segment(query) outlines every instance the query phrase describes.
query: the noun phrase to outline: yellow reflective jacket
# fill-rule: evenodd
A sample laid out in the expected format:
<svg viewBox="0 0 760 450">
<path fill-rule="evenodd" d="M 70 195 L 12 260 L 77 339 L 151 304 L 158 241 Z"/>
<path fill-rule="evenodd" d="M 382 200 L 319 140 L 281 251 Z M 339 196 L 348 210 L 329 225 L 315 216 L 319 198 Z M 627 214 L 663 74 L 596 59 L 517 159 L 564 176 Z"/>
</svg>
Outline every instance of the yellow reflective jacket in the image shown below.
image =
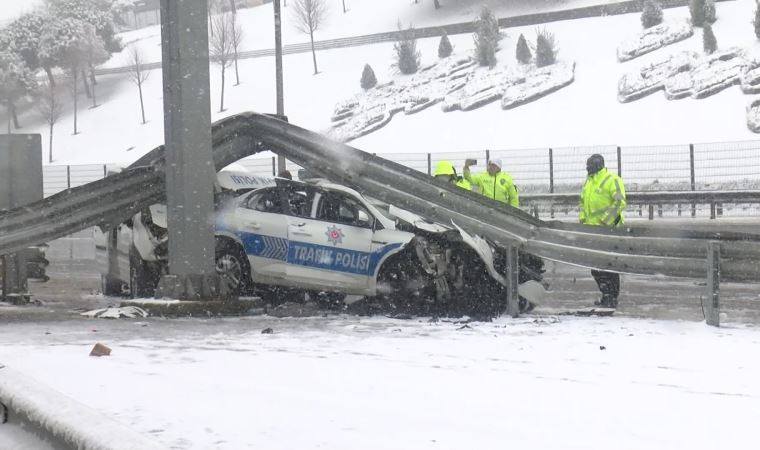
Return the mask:
<svg viewBox="0 0 760 450">
<path fill-rule="evenodd" d="M 471 184 L 465 179 L 461 177 L 459 177 L 455 182 L 454 184 L 459 187 L 467 190 L 471 190 Z"/>
<path fill-rule="evenodd" d="M 624 223 L 623 212 L 626 205 L 626 197 L 624 185 L 622 179 L 617 175 L 608 171 L 606 167 L 587 178 L 582 188 L 579 205 L 579 216 L 580 222 L 590 225 L 599 225 L 614 226 Z"/>
<path fill-rule="evenodd" d="M 464 169 L 464 179 L 473 185 L 477 186 L 481 194 L 492 199 L 503 202 L 515 207 L 519 207 L 519 197 L 511 176 L 502 170 L 492 177 L 488 172 L 483 172 L 473 175 L 469 169 Z"/>
</svg>

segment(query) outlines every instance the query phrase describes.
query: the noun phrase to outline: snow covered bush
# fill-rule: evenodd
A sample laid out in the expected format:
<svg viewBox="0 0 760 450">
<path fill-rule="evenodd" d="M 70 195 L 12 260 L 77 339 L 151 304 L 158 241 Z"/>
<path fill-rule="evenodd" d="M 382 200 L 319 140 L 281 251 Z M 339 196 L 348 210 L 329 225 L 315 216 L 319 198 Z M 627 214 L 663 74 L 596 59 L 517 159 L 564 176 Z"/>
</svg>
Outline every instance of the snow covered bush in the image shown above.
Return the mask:
<svg viewBox="0 0 760 450">
<path fill-rule="evenodd" d="M 621 43 L 617 50 L 617 56 L 619 61 L 623 62 L 635 58 L 663 47 L 685 39 L 693 35 L 693 28 L 688 20 L 678 20 L 669 22 L 667 21 L 650 28 L 646 28 L 630 38 Z"/>
<path fill-rule="evenodd" d="M 544 28 L 541 28 L 536 31 L 537 36 L 536 39 L 536 66 L 539 67 L 547 66 L 556 62 L 556 56 L 559 50 L 553 34 Z"/>
<path fill-rule="evenodd" d="M 394 44 L 394 48 L 396 55 L 396 65 L 401 73 L 406 74 L 412 74 L 418 71 L 420 63 L 420 53 L 417 49 L 416 44 L 416 39 L 414 35 L 414 28 L 411 26 L 404 31 L 399 21 L 398 26 L 400 32 L 398 41 Z"/>
<path fill-rule="evenodd" d="M 703 43 L 704 51 L 708 54 L 712 54 L 717 48 L 717 41 L 712 29 L 712 27 L 709 22 L 704 22 L 703 27 Z"/>
<path fill-rule="evenodd" d="M 373 70 L 369 64 L 365 64 L 362 74 L 360 83 L 362 88 L 366 90 L 366 89 L 370 89 L 377 85 L 377 80 L 375 74 Z"/>
<path fill-rule="evenodd" d="M 642 26 L 645 28 L 649 28 L 662 23 L 663 17 L 663 12 L 661 6 L 656 1 L 652 0 L 647 0 L 645 1 L 641 17 Z"/>
<path fill-rule="evenodd" d="M 475 32 L 473 37 L 475 45 L 475 58 L 481 66 L 493 67 L 496 62 L 496 58 L 495 54 L 498 47 L 498 41 L 500 37 L 499 32 L 498 22 L 493 13 L 487 6 L 483 6 L 480 14 L 475 21 Z"/>
<path fill-rule="evenodd" d="M 517 44 L 516 49 L 516 57 L 519 62 L 523 64 L 527 64 L 531 61 L 532 57 L 531 51 L 523 34 L 520 34 Z"/>
<path fill-rule="evenodd" d="M 452 46 L 448 37 L 445 32 L 441 37 L 438 48 L 438 54 L 439 58 L 444 58 L 450 56 L 453 50 Z"/>
<path fill-rule="evenodd" d="M 689 8 L 692 24 L 695 26 L 702 26 L 705 21 L 705 0 L 690 0 Z"/>
</svg>

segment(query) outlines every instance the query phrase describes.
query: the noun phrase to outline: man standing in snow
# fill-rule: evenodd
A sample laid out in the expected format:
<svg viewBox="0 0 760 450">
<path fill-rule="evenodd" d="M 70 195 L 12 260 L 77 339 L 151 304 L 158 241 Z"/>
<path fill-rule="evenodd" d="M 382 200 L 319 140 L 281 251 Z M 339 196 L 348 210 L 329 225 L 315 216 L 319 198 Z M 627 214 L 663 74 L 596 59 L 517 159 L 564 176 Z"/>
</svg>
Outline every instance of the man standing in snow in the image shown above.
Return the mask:
<svg viewBox="0 0 760 450">
<path fill-rule="evenodd" d="M 626 203 L 626 197 L 624 185 L 622 179 L 617 175 L 607 170 L 603 156 L 599 154 L 593 154 L 587 159 L 586 166 L 588 175 L 581 192 L 579 204 L 579 219 L 581 223 L 596 226 L 615 227 L 624 223 L 623 214 Z M 591 272 L 602 294 L 602 298 L 594 304 L 613 308 L 617 307 L 620 288 L 620 275 L 616 273 L 593 270 Z"/>
<path fill-rule="evenodd" d="M 512 178 L 509 174 L 502 170 L 502 161 L 499 159 L 489 159 L 486 172 L 482 172 L 474 175 L 470 173 L 470 166 L 476 163 L 471 159 L 466 159 L 463 171 L 464 179 L 478 188 L 480 193 L 489 198 L 506 203 L 514 207 L 519 207 L 519 199 L 517 191 Z"/>
</svg>

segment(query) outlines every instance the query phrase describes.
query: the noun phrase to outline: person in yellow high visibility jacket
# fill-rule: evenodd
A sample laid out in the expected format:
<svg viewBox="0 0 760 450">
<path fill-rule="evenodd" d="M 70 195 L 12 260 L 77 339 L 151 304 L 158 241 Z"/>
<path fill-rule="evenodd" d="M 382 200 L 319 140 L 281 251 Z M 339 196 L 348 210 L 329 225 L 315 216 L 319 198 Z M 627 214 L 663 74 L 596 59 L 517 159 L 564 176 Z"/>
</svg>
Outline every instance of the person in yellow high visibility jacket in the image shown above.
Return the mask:
<svg viewBox="0 0 760 450">
<path fill-rule="evenodd" d="M 587 160 L 587 177 L 581 192 L 579 204 L 579 219 L 582 224 L 610 227 L 616 227 L 624 222 L 623 212 L 626 205 L 626 194 L 623 181 L 618 175 L 608 171 L 605 165 L 603 156 L 599 154 L 593 154 Z M 613 308 L 617 307 L 620 288 L 620 275 L 616 273 L 593 270 L 591 272 L 602 294 L 602 298 L 594 304 Z"/>
<path fill-rule="evenodd" d="M 433 175 L 435 178 L 444 180 L 466 190 L 471 190 L 471 184 L 466 180 L 458 176 L 453 164 L 447 160 L 439 160 L 434 167 Z"/>
<path fill-rule="evenodd" d="M 474 164 L 473 160 L 467 159 L 463 171 L 464 178 L 479 189 L 480 193 L 485 196 L 501 202 L 506 203 L 514 207 L 519 207 L 519 198 L 518 193 L 512 178 L 509 174 L 502 170 L 502 161 L 499 159 L 489 159 L 486 172 L 482 172 L 474 175 L 470 173 L 470 165 Z"/>
</svg>

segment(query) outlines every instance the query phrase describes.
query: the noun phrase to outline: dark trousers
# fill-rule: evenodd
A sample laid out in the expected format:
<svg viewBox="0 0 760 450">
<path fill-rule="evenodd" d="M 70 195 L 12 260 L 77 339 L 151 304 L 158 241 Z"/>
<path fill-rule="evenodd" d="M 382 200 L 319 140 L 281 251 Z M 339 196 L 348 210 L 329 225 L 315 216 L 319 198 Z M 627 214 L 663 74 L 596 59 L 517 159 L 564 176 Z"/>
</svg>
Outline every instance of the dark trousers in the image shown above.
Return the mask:
<svg viewBox="0 0 760 450">
<path fill-rule="evenodd" d="M 591 273 L 595 280 L 601 292 L 604 296 L 608 296 L 614 299 L 618 298 L 620 290 L 620 275 L 617 273 L 607 272 L 603 271 L 591 270 Z"/>
</svg>

